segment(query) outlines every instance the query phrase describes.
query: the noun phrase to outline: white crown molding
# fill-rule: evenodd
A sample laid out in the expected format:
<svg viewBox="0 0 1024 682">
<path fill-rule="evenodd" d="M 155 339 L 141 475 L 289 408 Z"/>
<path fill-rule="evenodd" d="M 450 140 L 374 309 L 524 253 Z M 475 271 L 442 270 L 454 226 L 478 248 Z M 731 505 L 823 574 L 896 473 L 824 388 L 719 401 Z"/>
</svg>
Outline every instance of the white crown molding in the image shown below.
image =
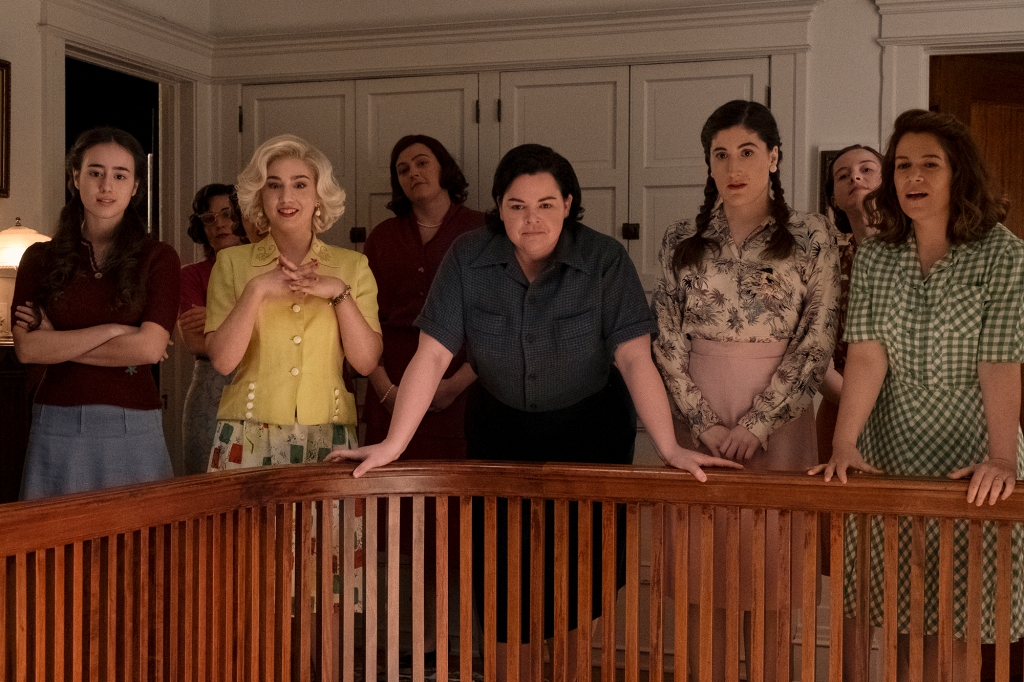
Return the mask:
<svg viewBox="0 0 1024 682">
<path fill-rule="evenodd" d="M 209 80 L 212 73 L 215 41 L 211 37 L 162 18 L 118 2 L 99 2 L 95 0 L 43 0 L 39 27 L 42 31 L 61 38 L 74 48 L 120 62 L 139 71 L 200 81 Z"/>
<path fill-rule="evenodd" d="M 882 47 L 895 46 L 927 46 L 929 54 L 949 54 L 1020 51 L 1024 45 L 1024 31 L 978 34 L 935 34 L 881 38 L 877 41 Z"/>
<path fill-rule="evenodd" d="M 874 0 L 882 15 L 907 14 L 917 14 L 931 12 L 966 11 L 1012 9 L 1024 11 L 1024 0 Z"/>
</svg>

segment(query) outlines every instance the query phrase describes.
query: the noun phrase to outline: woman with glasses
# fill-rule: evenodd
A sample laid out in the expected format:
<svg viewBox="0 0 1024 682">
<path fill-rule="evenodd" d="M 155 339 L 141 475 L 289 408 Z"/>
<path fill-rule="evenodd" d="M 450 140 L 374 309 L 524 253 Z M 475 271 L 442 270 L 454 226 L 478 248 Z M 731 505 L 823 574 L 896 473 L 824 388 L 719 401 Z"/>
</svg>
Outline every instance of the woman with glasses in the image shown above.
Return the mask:
<svg viewBox="0 0 1024 682">
<path fill-rule="evenodd" d="M 183 266 L 181 270 L 181 291 L 179 308 L 178 331 L 186 348 L 195 358 L 192 381 L 185 398 L 182 419 L 182 437 L 185 474 L 205 473 L 209 462 L 209 454 L 216 427 L 216 415 L 224 385 L 230 383 L 231 375 L 223 376 L 214 369 L 207 354 L 204 332 L 206 320 L 206 297 L 210 276 L 218 254 L 222 249 L 247 243 L 240 222 L 232 185 L 215 183 L 204 186 L 196 193 L 192 206 L 193 212 L 189 219 L 188 234 L 193 241 L 203 247 L 205 259 L 199 262 Z"/>
</svg>

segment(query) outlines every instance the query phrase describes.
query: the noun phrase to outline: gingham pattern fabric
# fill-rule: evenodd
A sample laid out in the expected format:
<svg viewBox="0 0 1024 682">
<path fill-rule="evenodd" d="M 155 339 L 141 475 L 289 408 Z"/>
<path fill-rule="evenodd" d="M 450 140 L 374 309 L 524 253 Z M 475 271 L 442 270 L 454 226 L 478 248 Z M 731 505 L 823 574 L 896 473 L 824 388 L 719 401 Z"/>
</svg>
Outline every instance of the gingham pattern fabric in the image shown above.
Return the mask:
<svg viewBox="0 0 1024 682">
<path fill-rule="evenodd" d="M 891 475 L 942 476 L 988 458 L 988 437 L 977 367 L 979 362 L 1024 362 L 1024 244 L 1000 225 L 976 243 L 954 246 L 922 280 L 914 237 L 901 246 L 869 241 L 858 251 L 854 264 L 845 338 L 850 343 L 879 340 L 888 354 L 889 371 L 857 445 L 867 462 Z M 966 638 L 967 523 L 958 523 L 954 531 L 954 637 Z M 928 522 L 926 536 L 925 628 L 928 635 L 938 632 L 938 523 Z M 989 643 L 994 637 L 996 536 L 994 527 L 984 528 L 982 638 Z M 1012 633 L 1014 640 L 1024 635 L 1024 527 L 1015 526 L 1012 536 Z M 899 542 L 898 630 L 909 633 L 910 566 L 911 544 L 909 519 L 901 519 Z M 881 519 L 873 519 L 871 537 L 871 620 L 881 626 L 883 590 L 883 539 Z M 846 548 L 846 613 L 852 616 L 855 610 L 856 527 L 849 524 Z M 1018 431 L 1017 477 L 1024 478 L 1024 440 Z"/>
</svg>

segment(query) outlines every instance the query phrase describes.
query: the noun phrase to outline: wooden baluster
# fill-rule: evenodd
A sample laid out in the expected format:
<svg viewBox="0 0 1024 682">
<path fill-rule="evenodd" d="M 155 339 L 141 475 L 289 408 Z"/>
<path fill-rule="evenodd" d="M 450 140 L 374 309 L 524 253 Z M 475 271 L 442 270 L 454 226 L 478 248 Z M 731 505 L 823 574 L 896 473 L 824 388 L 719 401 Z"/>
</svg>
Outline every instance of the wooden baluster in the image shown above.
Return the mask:
<svg viewBox="0 0 1024 682">
<path fill-rule="evenodd" d="M 855 682 L 868 682 L 868 672 L 870 668 L 871 633 L 870 617 L 871 591 L 870 575 L 872 518 L 866 514 L 860 514 L 856 516 L 857 539 L 856 564 L 855 568 L 857 603 L 856 609 L 857 617 L 856 647 L 857 653 L 861 660 L 857 664 L 859 669 L 862 673 L 862 678 Z"/>
<path fill-rule="evenodd" d="M 911 678 L 910 682 L 922 682 L 923 678 L 924 644 L 924 580 L 925 558 L 925 519 L 916 515 L 912 520 L 911 527 L 911 575 L 909 665 Z"/>
<path fill-rule="evenodd" d="M 981 661 L 982 563 L 983 542 L 982 531 L 982 522 L 976 521 L 970 521 L 968 536 L 968 594 L 967 617 L 967 667 L 966 672 L 968 680 L 977 680 L 980 676 Z"/>
<path fill-rule="evenodd" d="M 530 528 L 531 549 L 530 582 L 530 628 L 531 676 L 534 682 L 540 682 L 543 678 L 544 605 L 545 519 L 545 501 L 534 497 L 531 501 Z"/>
<path fill-rule="evenodd" d="M 196 641 L 195 633 L 196 629 L 195 616 L 196 612 L 195 595 L 196 568 L 197 560 L 195 532 L 197 521 L 189 520 L 184 523 L 185 528 L 184 569 L 185 578 L 184 583 L 183 623 L 184 627 L 184 682 L 195 682 Z M 139 557 L 141 566 L 141 557 L 145 554 L 146 550 L 140 535 L 139 546 Z M 139 661 L 140 673 L 145 670 L 145 659 L 140 656 Z M 141 627 L 139 635 L 141 639 Z"/>
<path fill-rule="evenodd" d="M 705 506 L 701 508 L 701 568 L 700 581 L 701 589 L 699 619 L 700 626 L 699 647 L 699 682 L 712 682 L 713 662 L 712 658 L 714 630 L 714 541 L 715 507 Z"/>
<path fill-rule="evenodd" d="M 766 511 L 762 509 L 752 509 L 752 516 L 751 571 L 752 588 L 751 637 L 750 650 L 747 655 L 747 679 L 751 682 L 764 682 L 766 594 L 765 590 L 766 556 Z"/>
<path fill-rule="evenodd" d="M 845 514 L 833 511 L 830 515 L 830 557 L 826 558 L 830 561 L 829 594 L 830 628 L 829 671 L 829 682 L 842 682 L 843 652 L 844 605 L 843 601 L 845 572 L 844 550 L 845 546 Z"/>
<path fill-rule="evenodd" d="M 295 547 L 299 556 L 296 561 L 298 569 L 295 604 L 293 608 L 298 625 L 298 659 L 297 663 L 298 677 L 301 682 L 309 682 L 311 675 L 312 650 L 313 644 L 311 636 L 313 615 L 311 610 L 315 602 L 316 551 L 314 547 L 312 508 L 312 501 L 303 501 L 295 505 L 298 519 Z"/>
<path fill-rule="evenodd" d="M 65 634 L 66 612 L 65 594 L 66 582 L 66 552 L 70 549 L 66 546 L 60 545 L 55 548 L 54 557 L 54 615 L 53 638 L 54 663 L 53 680 L 64 680 L 66 664 L 65 655 Z M 6 558 L 0 555 L 0 623 L 6 633 L 7 625 L 4 610 L 6 606 Z M 6 657 L 4 651 L 6 636 L 0 638 L 0 671 L 6 670 Z M 125 650 L 127 655 L 129 651 L 126 640 Z M 126 667 L 126 671 L 131 669 Z"/>
<path fill-rule="evenodd" d="M 483 635 L 482 650 L 485 682 L 491 682 L 497 678 L 497 658 L 496 654 L 497 638 L 497 617 L 496 610 L 497 588 L 496 572 L 497 556 L 497 499 L 488 495 L 484 500 L 484 587 L 483 604 L 478 607 L 483 609 L 482 617 Z"/>
<path fill-rule="evenodd" d="M 35 592 L 35 602 L 34 606 L 35 620 L 34 665 L 36 682 L 45 682 L 47 678 L 47 661 L 50 652 L 47 647 L 47 624 L 49 608 L 47 594 L 48 590 L 47 549 L 39 549 L 35 551 L 34 564 Z M 115 651 L 116 653 L 116 639 L 114 639 Z M 116 654 L 114 660 L 116 666 Z"/>
<path fill-rule="evenodd" d="M 436 511 L 436 527 L 435 550 L 436 570 L 435 604 L 436 680 L 448 680 L 449 630 L 448 601 L 449 597 L 448 580 L 449 563 L 448 508 L 448 496 L 440 496 L 435 499 Z"/>
<path fill-rule="evenodd" d="M 733 506 L 726 508 L 726 565 L 718 570 L 724 569 L 726 574 L 725 613 L 725 679 L 729 682 L 739 682 L 739 657 L 740 617 L 741 613 L 739 596 L 740 588 L 739 572 L 740 556 L 739 528 L 740 524 L 740 511 L 738 507 Z"/>
<path fill-rule="evenodd" d="M 953 660 L 953 564 L 954 544 L 953 540 L 954 520 L 947 518 L 943 518 L 939 522 L 940 526 L 939 569 L 938 612 L 939 621 L 938 628 L 938 666 L 940 682 L 952 682 Z"/>
<path fill-rule="evenodd" d="M 412 670 L 414 682 L 422 682 L 424 677 L 424 618 L 425 612 L 424 579 L 424 546 L 425 524 L 424 513 L 425 503 L 423 495 L 414 495 L 412 499 L 412 586 Z"/>
<path fill-rule="evenodd" d="M 209 516 L 203 516 L 198 521 L 198 553 L 197 578 L 198 582 L 197 593 L 196 622 L 197 626 L 196 643 L 196 653 L 197 677 L 198 682 L 210 682 L 208 653 L 210 640 L 209 630 L 211 609 L 209 607 L 211 584 L 210 566 L 211 562 L 210 550 L 212 542 L 211 534 L 212 528 Z M 146 545 L 148 556 L 148 541 Z"/>
<path fill-rule="evenodd" d="M 295 532 L 295 503 L 289 502 L 283 505 L 278 505 L 278 525 L 279 531 L 278 558 L 280 569 L 278 573 L 280 584 L 280 609 L 278 613 L 280 638 L 280 681 L 290 682 L 292 667 L 292 617 L 300 594 L 296 587 L 295 577 L 296 553 L 303 551 Z"/>
<path fill-rule="evenodd" d="M 208 667 L 211 673 L 209 679 L 214 681 L 225 679 L 223 673 L 222 646 L 224 635 L 223 622 L 224 612 L 223 557 L 224 539 L 222 523 L 223 514 L 215 514 L 209 517 L 211 551 L 208 565 L 210 588 L 209 613 L 209 658 Z"/>
<path fill-rule="evenodd" d="M 0 553 L 0 628 L 3 634 L 0 638 L 0 673 L 6 676 L 9 669 L 8 653 L 14 657 L 15 651 L 8 652 L 8 634 L 14 629 L 8 625 L 7 601 L 9 596 L 8 585 L 7 556 Z M 57 660 L 61 659 L 63 649 L 57 649 Z M 59 588 L 56 592 L 62 592 Z"/>
<path fill-rule="evenodd" d="M 665 504 L 657 503 L 651 506 L 650 598 L 649 673 L 649 682 L 662 682 L 664 665 L 663 650 L 664 565 L 664 525 Z"/>
<path fill-rule="evenodd" d="M 252 616 L 248 616 L 248 591 L 251 580 L 248 573 L 250 565 L 248 553 L 252 530 L 250 522 L 249 508 L 240 507 L 236 510 L 235 523 L 236 535 L 234 561 L 235 573 L 233 577 L 235 601 L 234 630 L 234 654 L 232 658 L 234 669 L 233 682 L 242 682 L 247 678 L 249 658 L 246 651 L 248 640 L 248 628 L 252 622 Z M 171 582 L 173 587 L 176 557 L 173 546 L 175 535 L 172 528 L 172 558 Z M 172 628 L 172 640 L 177 629 Z M 171 680 L 177 679 L 172 675 Z M 174 658 L 172 653 L 172 666 Z"/>
<path fill-rule="evenodd" d="M 883 557 L 884 579 L 883 622 L 883 646 L 884 674 L 886 682 L 897 682 L 897 622 L 898 618 L 897 603 L 898 551 L 898 516 L 886 515 L 884 521 L 884 548 Z"/>
<path fill-rule="evenodd" d="M 261 574 L 261 568 L 264 564 L 265 555 L 262 550 L 266 531 L 264 509 L 257 507 L 250 507 L 247 516 L 249 524 L 248 561 L 248 576 L 249 580 L 248 593 L 249 606 L 248 631 L 249 636 L 247 664 L 248 682 L 260 682 L 262 649 L 260 645 L 263 620 L 262 606 L 266 603 L 264 599 L 266 592 Z"/>
<path fill-rule="evenodd" d="M 387 666 L 387 673 L 389 682 L 397 682 L 399 673 L 399 625 L 400 537 L 400 497 L 391 495 L 388 500 L 387 595 L 387 633 L 388 637 Z"/>
<path fill-rule="evenodd" d="M 107 610 L 106 655 L 107 663 L 106 680 L 118 680 L 117 667 L 117 641 L 118 616 L 117 609 L 118 577 L 118 547 L 117 536 L 106 537 L 107 545 L 106 569 L 107 585 L 106 604 Z M 37 592 L 37 633 L 40 625 L 38 614 L 39 606 L 45 603 L 45 593 L 40 593 L 40 575 L 45 576 L 45 565 L 40 572 L 38 564 L 39 553 L 37 552 L 36 588 Z M 39 659 L 39 652 L 45 649 L 45 640 L 37 639 L 37 674 L 40 670 Z M 42 650 L 39 645 L 40 641 L 44 645 Z M 45 627 L 45 617 L 42 624 Z M 45 638 L 45 629 L 42 633 Z M 45 665 L 41 666 L 45 671 Z"/>
<path fill-rule="evenodd" d="M 84 671 L 85 662 L 84 658 L 85 644 L 84 640 L 85 596 L 84 564 L 85 546 L 83 541 L 74 542 L 73 555 L 73 568 L 72 581 L 73 589 L 72 656 L 72 668 L 75 674 L 81 676 Z M 15 614 L 24 613 L 24 609 L 19 605 L 16 609 Z"/>
<path fill-rule="evenodd" d="M 1012 532 L 1013 524 L 1003 521 L 997 525 L 996 584 L 995 619 L 995 670 L 997 682 L 1010 682 L 1010 654 L 1009 647 L 1011 632 Z"/>
<path fill-rule="evenodd" d="M 553 606 L 554 638 L 552 653 L 552 679 L 556 682 L 565 682 L 567 675 L 568 633 L 568 601 L 569 517 L 569 500 L 559 499 L 554 501 L 554 602 Z"/>
<path fill-rule="evenodd" d="M 20 553 L 15 556 L 15 581 L 16 585 L 15 600 L 16 638 L 16 660 L 15 679 L 19 682 L 28 682 L 28 596 L 27 573 L 27 554 Z"/>
<path fill-rule="evenodd" d="M 578 583 L 577 606 L 578 623 L 577 682 L 591 682 L 592 672 L 592 617 L 593 585 L 593 537 L 594 533 L 593 516 L 593 501 L 587 500 L 578 502 L 578 550 L 577 554 L 578 570 Z"/>
<path fill-rule="evenodd" d="M 460 653 L 460 680 L 472 680 L 472 674 L 472 565 L 472 497 L 461 496 L 459 500 L 460 508 L 460 555 L 459 559 L 460 581 L 460 639 L 459 643 Z"/>
<path fill-rule="evenodd" d="M 792 540 L 791 536 L 792 512 L 788 510 L 779 510 L 778 515 L 779 550 L 777 576 L 777 621 L 776 644 L 776 680 L 791 680 L 790 660 L 791 652 L 791 580 Z"/>
<path fill-rule="evenodd" d="M 139 573 L 142 578 L 142 588 L 138 596 L 138 621 L 141 626 L 138 636 L 138 647 L 140 679 L 145 679 L 148 673 L 153 672 L 155 682 L 164 682 L 164 666 L 167 660 L 164 638 L 166 628 L 164 602 L 169 586 L 164 571 L 168 564 L 167 547 L 164 543 L 165 538 L 170 542 L 171 525 L 162 525 L 154 528 L 145 528 L 139 541 L 141 555 Z M 150 620 L 150 588 L 153 584 L 153 621 Z M 150 632 L 153 632 L 153 661 L 150 660 Z"/>
<path fill-rule="evenodd" d="M 180 669 L 181 643 L 180 614 L 181 581 L 184 568 L 181 559 L 181 537 L 183 533 L 183 524 L 176 522 L 169 525 L 169 558 L 168 613 L 169 645 L 168 650 L 168 680 L 181 680 L 183 676 Z M 132 607 L 128 604 L 133 590 L 132 577 L 134 573 L 134 548 L 135 542 L 134 533 L 126 534 L 125 549 L 126 583 L 125 612 L 128 616 L 125 635 L 126 672 L 133 669 L 130 662 L 131 622 Z M 130 672 L 127 679 L 137 679 Z"/>
<path fill-rule="evenodd" d="M 124 647 L 124 679 L 129 680 L 139 680 L 143 676 L 135 672 L 135 625 L 138 621 L 138 617 L 135 611 L 135 596 L 138 592 L 139 585 L 136 547 L 137 530 L 129 530 L 125 535 L 125 553 L 124 622 L 123 626 L 125 642 Z M 57 548 L 57 554 L 64 550 Z"/>
<path fill-rule="evenodd" d="M 602 506 L 602 629 L 601 664 L 602 682 L 615 682 L 616 676 L 615 660 L 616 648 L 616 625 L 617 621 L 615 612 L 616 592 L 616 512 L 614 503 L 603 501 Z"/>
<path fill-rule="evenodd" d="M 508 531 L 507 536 L 508 604 L 506 661 L 507 679 L 511 681 L 519 680 L 520 672 L 520 651 L 522 636 L 522 616 L 521 609 L 523 572 L 522 571 L 522 518 L 523 498 L 515 497 L 507 500 L 507 521 Z"/>
<path fill-rule="evenodd" d="M 342 556 L 342 588 L 340 593 L 342 658 L 342 679 L 346 682 L 355 682 L 355 658 L 354 639 L 355 606 L 354 602 L 356 591 L 360 587 L 355 579 L 355 549 L 354 545 L 356 521 L 355 513 L 356 499 L 347 497 L 343 502 L 340 527 L 340 545 Z M 395 667 L 397 671 L 397 643 L 395 644 Z M 398 530 L 389 528 L 389 537 Z M 395 498 L 395 514 L 397 518 L 397 497 Z M 387 623 L 390 630 L 391 621 Z M 392 586 L 388 585 L 389 593 Z M 397 519 L 393 525 L 397 526 Z"/>
<path fill-rule="evenodd" d="M 817 628 L 816 609 L 817 586 L 819 573 L 817 559 L 819 544 L 818 534 L 819 514 L 815 512 L 802 512 L 804 528 L 804 540 L 802 561 L 803 579 L 802 605 L 801 676 L 803 682 L 814 682 L 816 669 Z"/>
<path fill-rule="evenodd" d="M 275 505 L 271 504 L 261 508 L 263 536 L 262 559 L 264 567 L 264 578 L 261 586 L 264 608 L 263 630 L 261 648 L 264 653 L 261 680 L 265 682 L 272 682 L 277 679 L 275 671 L 275 659 L 281 643 L 275 635 L 276 613 L 280 596 L 280 587 L 278 577 L 277 547 L 279 530 L 278 519 Z"/>
<path fill-rule="evenodd" d="M 333 558 L 333 540 L 336 536 L 335 517 L 336 502 L 324 498 L 316 503 L 317 525 L 317 542 L 319 565 L 318 570 L 320 579 L 318 603 L 319 651 L 318 661 L 321 680 L 332 682 L 336 681 L 338 672 L 335 643 L 340 641 L 334 627 L 334 582 L 335 568 Z M 376 568 L 376 557 L 366 552 L 364 564 L 367 577 L 369 573 L 368 567 L 372 562 Z M 371 531 L 367 512 L 367 528 L 364 537 L 368 541 L 371 532 L 374 534 L 374 549 L 376 540 L 376 525 Z M 368 598 L 363 611 L 368 616 L 371 610 L 375 610 L 376 605 L 371 609 Z M 367 619 L 366 640 L 370 641 L 369 626 L 369 619 Z M 376 505 L 373 501 L 374 521 L 376 520 Z M 365 509 L 369 513 L 369 505 Z M 374 643 L 376 633 L 374 629 Z"/>
<path fill-rule="evenodd" d="M 675 532 L 673 538 L 675 563 L 674 574 L 674 620 L 673 679 L 683 682 L 688 679 L 688 646 L 689 614 L 689 528 L 689 507 L 685 505 L 671 505 L 668 513 L 675 516 Z"/>
<path fill-rule="evenodd" d="M 626 505 L 626 580 L 625 621 L 625 682 L 638 682 L 639 678 L 639 568 L 640 562 L 639 553 L 639 520 L 640 512 L 638 503 L 632 502 Z"/>
<path fill-rule="evenodd" d="M 90 573 L 89 616 L 90 620 L 89 635 L 90 642 L 89 651 L 89 682 L 100 680 L 100 657 L 99 652 L 101 635 L 100 630 L 100 615 L 101 607 L 100 598 L 101 594 L 100 589 L 102 576 L 101 563 L 102 556 L 101 543 L 99 537 L 90 541 Z"/>
<path fill-rule="evenodd" d="M 365 601 L 364 609 L 365 623 L 365 679 L 376 679 L 378 666 L 377 658 L 378 650 L 378 586 L 379 582 L 378 571 L 378 508 L 379 498 L 367 498 L 365 504 L 365 527 L 364 542 L 365 546 L 364 561 L 365 589 L 364 593 Z M 345 633 L 348 638 L 354 635 L 346 630 Z"/>
<path fill-rule="evenodd" d="M 225 515 L 225 558 L 223 566 L 224 597 L 225 601 L 224 612 L 225 616 L 224 635 L 221 646 L 223 650 L 224 672 L 223 679 L 229 682 L 236 678 L 236 666 L 239 649 L 235 648 L 234 643 L 236 639 L 236 623 L 240 623 L 240 617 L 236 621 L 238 605 L 242 602 L 236 598 L 236 583 L 239 579 L 241 566 L 237 559 L 238 544 L 240 540 L 239 535 L 238 511 L 235 510 Z"/>
</svg>

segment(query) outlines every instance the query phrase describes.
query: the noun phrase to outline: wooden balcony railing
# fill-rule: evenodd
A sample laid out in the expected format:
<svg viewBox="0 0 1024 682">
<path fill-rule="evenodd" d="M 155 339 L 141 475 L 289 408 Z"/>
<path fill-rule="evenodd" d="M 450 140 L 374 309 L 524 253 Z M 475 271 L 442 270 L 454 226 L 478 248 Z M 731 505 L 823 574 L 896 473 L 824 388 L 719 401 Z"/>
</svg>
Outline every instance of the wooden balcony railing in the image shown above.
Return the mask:
<svg viewBox="0 0 1024 682">
<path fill-rule="evenodd" d="M 998 539 L 996 676 L 1009 680 L 1011 528 L 1024 518 L 1024 489 L 994 506 L 967 506 L 964 482 L 858 476 L 845 486 L 798 474 L 711 472 L 705 485 L 676 470 L 633 467 L 460 463 L 429 466 L 398 463 L 355 481 L 346 466 L 310 465 L 237 471 L 0 507 L 0 679 L 21 682 L 40 680 L 277 681 L 399 679 L 399 618 L 412 614 L 413 679 L 423 679 L 425 499 L 437 498 L 437 680 L 458 672 L 461 679 L 496 679 L 494 606 L 480 614 L 482 659 L 474 660 L 471 576 L 473 496 L 483 497 L 485 593 L 509 590 L 509 634 L 519 633 L 520 516 L 510 513 L 507 538 L 494 531 L 498 498 L 530 500 L 532 545 L 530 577 L 532 677 L 566 678 L 569 501 L 623 504 L 626 515 L 626 576 L 624 608 L 618 609 L 614 583 L 616 506 L 602 504 L 604 622 L 624 629 L 624 679 L 638 681 L 642 665 L 652 681 L 663 680 L 666 668 L 684 670 L 688 628 L 698 628 L 703 647 L 711 640 L 711 618 L 690 619 L 685 599 L 665 599 L 666 583 L 672 580 L 676 595 L 686 594 L 688 517 L 699 517 L 700 541 L 710 548 L 717 514 L 726 514 L 728 545 L 737 549 L 739 512 L 753 510 L 754 575 L 764 576 L 766 562 L 779 561 L 779 584 L 755 586 L 754 621 L 764 616 L 765 594 L 779 595 L 780 640 L 766 643 L 755 627 L 751 655 L 740 666 L 741 631 L 735 607 L 727 620 L 727 678 L 761 679 L 765 655 L 777 657 L 778 679 L 791 679 L 789 621 L 798 618 L 806 641 L 799 658 L 800 680 L 814 680 L 816 609 L 791 613 L 787 550 L 765 557 L 765 511 L 779 510 L 781 547 L 787 548 L 790 523 L 802 519 L 804 567 L 800 582 L 804 603 L 814 603 L 818 580 L 814 559 L 820 531 L 831 533 L 830 613 L 829 680 L 841 680 L 843 538 L 848 514 L 882 516 L 885 529 L 885 619 L 882 655 L 886 679 L 895 680 L 895 591 L 898 518 L 911 516 L 914 547 L 911 656 L 921 656 L 923 560 L 924 518 L 940 518 L 940 660 L 948 677 L 952 645 L 952 543 L 954 519 L 970 523 L 968 636 L 969 676 L 976 680 L 980 666 L 981 533 L 983 522 L 994 522 Z M 555 533 L 555 635 L 546 664 L 541 657 L 542 538 L 546 499 L 553 501 Z M 412 497 L 412 598 L 399 597 L 399 498 Z M 605 626 L 596 645 L 601 679 L 616 679 L 616 628 Z M 701 569 L 705 586 L 715 572 L 726 574 L 727 603 L 738 604 L 738 561 L 719 566 L 705 557 Z M 665 510 L 677 517 L 676 575 L 663 574 Z M 591 505 L 579 504 L 580 557 L 590 557 Z M 460 553 L 449 565 L 447 518 L 459 507 Z M 508 585 L 496 584 L 496 550 L 510 538 Z M 580 599 L 580 642 L 592 642 L 588 599 Z M 579 680 L 592 677 L 592 648 L 579 646 Z M 579 561 L 579 593 L 590 595 L 591 561 Z M 341 536 L 342 567 L 333 566 L 326 539 Z M 709 614 L 716 599 L 710 588 L 699 591 L 700 614 Z M 458 608 L 449 613 L 449 575 L 459 590 Z M 351 530 L 362 526 L 365 548 L 357 553 Z M 690 678 L 710 681 L 710 667 L 701 663 Z M 450 634 L 459 640 L 458 656 L 444 656 Z M 377 547 L 377 528 L 389 527 L 388 547 Z M 357 614 L 352 594 L 364 592 L 365 613 Z M 518 658 L 509 655 L 509 679 L 518 677 Z M 335 590 L 343 595 L 337 612 L 330 607 Z M 829 514 L 827 528 L 819 529 L 819 511 Z M 377 514 L 379 498 L 386 499 L 386 518 Z"/>
</svg>

